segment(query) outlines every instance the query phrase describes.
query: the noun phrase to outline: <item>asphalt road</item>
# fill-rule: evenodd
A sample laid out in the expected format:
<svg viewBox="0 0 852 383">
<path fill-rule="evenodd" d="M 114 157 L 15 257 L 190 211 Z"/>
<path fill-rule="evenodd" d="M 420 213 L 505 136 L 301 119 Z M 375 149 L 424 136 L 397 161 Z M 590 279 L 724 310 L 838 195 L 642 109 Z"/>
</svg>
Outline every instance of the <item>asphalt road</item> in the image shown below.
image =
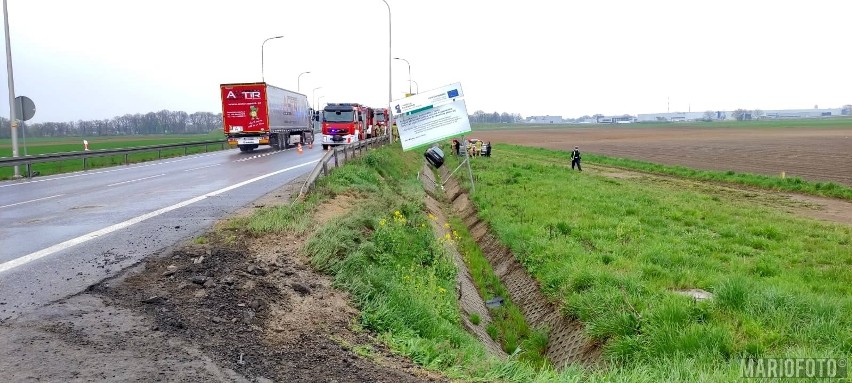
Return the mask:
<svg viewBox="0 0 852 383">
<path fill-rule="evenodd" d="M 300 155 L 294 148 L 284 151 L 262 149 L 249 153 L 229 150 L 119 167 L 0 183 L 0 323 L 48 303 L 77 293 L 152 254 L 160 252 L 177 243 L 200 234 L 218 220 L 311 170 L 323 153 L 318 145 Z"/>
</svg>

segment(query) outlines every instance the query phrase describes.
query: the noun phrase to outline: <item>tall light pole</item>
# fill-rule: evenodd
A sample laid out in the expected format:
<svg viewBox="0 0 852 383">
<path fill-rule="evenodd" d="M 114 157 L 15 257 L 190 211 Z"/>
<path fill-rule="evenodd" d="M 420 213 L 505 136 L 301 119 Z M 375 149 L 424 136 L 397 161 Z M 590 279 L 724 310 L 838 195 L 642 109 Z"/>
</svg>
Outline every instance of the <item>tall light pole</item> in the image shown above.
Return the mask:
<svg viewBox="0 0 852 383">
<path fill-rule="evenodd" d="M 5 33 L 5 40 L 7 67 L 8 86 L 9 92 L 10 116 L 10 125 L 13 151 L 12 156 L 17 157 L 19 156 L 19 152 L 17 136 L 17 123 L 15 111 L 15 97 L 13 73 L 8 17 L 7 4 L 7 0 L 3 0 L 3 9 Z M 20 177 L 19 167 L 16 165 L 14 168 L 14 177 L 16 178 Z"/>
<path fill-rule="evenodd" d="M 270 37 L 264 40 L 262 44 L 262 56 L 261 60 L 262 72 L 262 81 L 265 82 L 264 65 L 264 47 L 266 42 L 273 39 L 279 39 L 284 37 L 283 34 L 282 36 L 278 36 Z"/>
<path fill-rule="evenodd" d="M 416 81 L 410 80 L 408 81 L 411 83 L 413 82 L 416 87 L 416 89 L 417 89 L 415 94 L 418 94 L 419 92 L 419 85 Z"/>
<path fill-rule="evenodd" d="M 300 92 L 300 77 L 305 74 L 309 74 L 311 73 L 310 71 L 306 71 L 299 74 L 297 78 L 297 92 Z"/>
<path fill-rule="evenodd" d="M 381 0 L 386 4 L 388 11 L 388 26 L 389 30 L 388 39 L 389 46 L 388 51 L 388 68 L 389 72 L 388 93 L 388 114 L 389 112 L 388 121 L 388 125 L 390 128 L 391 133 L 390 136 L 390 142 L 393 143 L 394 142 L 392 129 L 393 121 L 392 96 L 392 56 L 391 52 L 392 44 L 391 12 L 390 6 L 386 0 Z"/>
<path fill-rule="evenodd" d="M 408 66 L 409 80 L 409 90 L 408 95 L 412 94 L 411 89 L 411 77 L 410 64 L 406 59 L 397 57 L 393 59 L 404 61 L 405 61 Z"/>
<path fill-rule="evenodd" d="M 314 107 L 316 110 L 316 93 L 315 95 L 316 90 L 320 89 L 323 87 L 321 86 L 313 89 L 312 94 L 312 98 L 314 102 Z"/>
</svg>

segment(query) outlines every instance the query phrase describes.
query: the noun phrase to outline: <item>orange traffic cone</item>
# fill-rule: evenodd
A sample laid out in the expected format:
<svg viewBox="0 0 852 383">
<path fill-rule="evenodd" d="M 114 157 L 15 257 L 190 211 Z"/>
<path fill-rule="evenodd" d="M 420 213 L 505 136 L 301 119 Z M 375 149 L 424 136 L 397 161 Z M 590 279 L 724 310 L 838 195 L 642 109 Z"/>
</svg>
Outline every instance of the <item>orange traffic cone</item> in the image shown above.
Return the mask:
<svg viewBox="0 0 852 383">
<path fill-rule="evenodd" d="M 303 149 L 301 143 L 298 143 L 297 150 L 298 153 L 301 154 L 303 153 Z"/>
<path fill-rule="evenodd" d="M 84 147 L 84 151 L 89 151 L 89 145 L 88 141 L 84 139 L 83 141 Z"/>
</svg>

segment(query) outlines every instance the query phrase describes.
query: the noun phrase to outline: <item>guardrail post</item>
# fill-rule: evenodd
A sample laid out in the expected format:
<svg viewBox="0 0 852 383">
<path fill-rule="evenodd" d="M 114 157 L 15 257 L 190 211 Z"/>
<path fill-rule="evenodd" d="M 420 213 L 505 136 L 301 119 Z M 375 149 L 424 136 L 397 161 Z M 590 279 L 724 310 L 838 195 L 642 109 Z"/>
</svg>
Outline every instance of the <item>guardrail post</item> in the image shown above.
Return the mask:
<svg viewBox="0 0 852 383">
<path fill-rule="evenodd" d="M 322 167 L 323 172 L 324 176 L 326 176 L 328 175 L 327 162 L 323 162 Z"/>
<path fill-rule="evenodd" d="M 208 146 L 209 145 L 205 144 L 205 153 L 209 152 L 208 151 Z"/>
<path fill-rule="evenodd" d="M 87 170 L 88 160 L 87 162 L 88 158 L 86 157 L 84 157 L 83 160 L 83 170 Z"/>
<path fill-rule="evenodd" d="M 124 155 L 124 163 L 125 165 L 129 165 L 129 155 L 130 154 L 126 153 Z"/>
<path fill-rule="evenodd" d="M 32 178 L 31 163 L 27 163 L 26 166 L 27 178 Z"/>
<path fill-rule="evenodd" d="M 163 158 L 161 156 L 161 150 L 158 150 L 158 159 L 159 159 Z"/>
<path fill-rule="evenodd" d="M 338 158 L 338 152 L 336 148 L 335 148 L 333 153 L 335 168 L 339 167 Z"/>
<path fill-rule="evenodd" d="M 344 160 L 348 162 L 349 158 L 348 157 L 348 152 L 346 146 L 343 146 Z"/>
<path fill-rule="evenodd" d="M 187 154 L 187 151 L 188 147 L 184 147 L 184 156 L 188 155 Z"/>
</svg>

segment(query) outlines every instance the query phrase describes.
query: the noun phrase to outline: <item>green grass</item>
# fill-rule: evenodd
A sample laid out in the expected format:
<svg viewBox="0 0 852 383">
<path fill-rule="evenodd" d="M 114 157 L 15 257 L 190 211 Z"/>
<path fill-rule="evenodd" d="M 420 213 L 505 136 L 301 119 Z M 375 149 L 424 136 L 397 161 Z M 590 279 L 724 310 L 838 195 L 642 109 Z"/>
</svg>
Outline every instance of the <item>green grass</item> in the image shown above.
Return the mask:
<svg viewBox="0 0 852 383">
<path fill-rule="evenodd" d="M 86 137 L 90 150 L 126 148 L 167 144 L 203 141 L 225 138 L 218 130 L 205 135 L 171 135 Z M 27 155 L 73 152 L 81 152 L 83 148 L 81 137 L 39 137 L 27 139 Z M 44 175 L 55 174 L 83 170 L 83 160 L 69 160 L 33 164 L 32 171 Z M 167 158 L 181 156 L 185 153 L 184 148 L 163 150 L 158 155 L 158 151 L 130 154 L 127 162 L 134 163 L 155 160 L 159 158 Z M 87 168 L 92 169 L 119 165 L 124 164 L 124 154 L 115 156 L 99 157 L 87 159 Z M 0 157 L 12 157 L 12 150 L 11 139 L 2 139 L 0 143 Z M 0 179 L 10 179 L 14 173 L 13 167 L 0 167 Z M 186 154 L 195 154 L 205 152 L 205 146 L 186 148 Z M 24 148 L 23 141 L 19 139 L 19 155 L 24 156 Z M 220 150 L 220 146 L 210 145 L 209 151 Z M 21 173 L 25 172 L 25 167 L 21 167 Z"/>
<path fill-rule="evenodd" d="M 533 155 L 563 159 L 567 153 L 502 145 L 494 157 L 472 159 L 477 185 L 473 199 L 483 219 L 540 282 L 548 296 L 562 303 L 563 314 L 581 319 L 591 337 L 604 343 L 605 356 L 612 368 L 592 374 L 593 379 L 635 381 L 698 381 L 727 381 L 739 377 L 738 359 L 745 356 L 850 357 L 852 351 L 852 230 L 847 226 L 824 224 L 737 199 L 721 200 L 710 194 L 644 178 L 616 179 L 570 171 L 560 164 L 542 162 Z M 696 302 L 673 291 L 698 287 L 716 294 L 715 300 Z M 601 157 L 588 157 L 592 164 Z M 466 185 L 466 175 L 458 178 Z"/>
<path fill-rule="evenodd" d="M 254 234 L 265 232 L 300 233 L 309 237 L 303 251 L 316 268 L 333 276 L 335 286 L 349 292 L 360 311 L 359 327 L 372 331 L 393 349 L 425 367 L 438 370 L 451 377 L 467 380 L 490 381 L 534 381 L 535 377 L 557 376 L 537 358 L 538 366 L 518 355 L 504 361 L 499 361 L 489 356 L 478 340 L 464 329 L 455 294 L 456 269 L 450 254 L 446 253 L 441 239 L 435 238 L 424 209 L 424 192 L 416 175 L 423 161 L 419 153 L 403 153 L 395 145 L 373 151 L 320 179 L 313 193 L 305 200 L 281 207 L 261 209 L 248 218 L 237 220 L 228 227 Z M 323 206 L 322 202 L 342 193 L 361 196 L 350 212 L 319 227 L 314 227 L 305 217 Z M 515 345 L 542 352 L 541 343 L 546 337 L 545 333 L 532 331 L 530 336 L 517 340 Z"/>
<path fill-rule="evenodd" d="M 803 180 L 797 177 L 783 178 L 756 174 L 725 171 L 699 170 L 681 166 L 665 165 L 642 161 L 585 153 L 582 158 L 585 164 L 596 164 L 649 173 L 674 176 L 693 180 L 726 183 L 770 190 L 793 192 L 821 196 L 852 200 L 852 188 L 832 182 L 816 182 Z M 495 144 L 495 151 L 506 151 L 517 158 L 524 157 L 557 164 L 570 164 L 569 153 L 565 152 L 501 144 Z"/>
</svg>

